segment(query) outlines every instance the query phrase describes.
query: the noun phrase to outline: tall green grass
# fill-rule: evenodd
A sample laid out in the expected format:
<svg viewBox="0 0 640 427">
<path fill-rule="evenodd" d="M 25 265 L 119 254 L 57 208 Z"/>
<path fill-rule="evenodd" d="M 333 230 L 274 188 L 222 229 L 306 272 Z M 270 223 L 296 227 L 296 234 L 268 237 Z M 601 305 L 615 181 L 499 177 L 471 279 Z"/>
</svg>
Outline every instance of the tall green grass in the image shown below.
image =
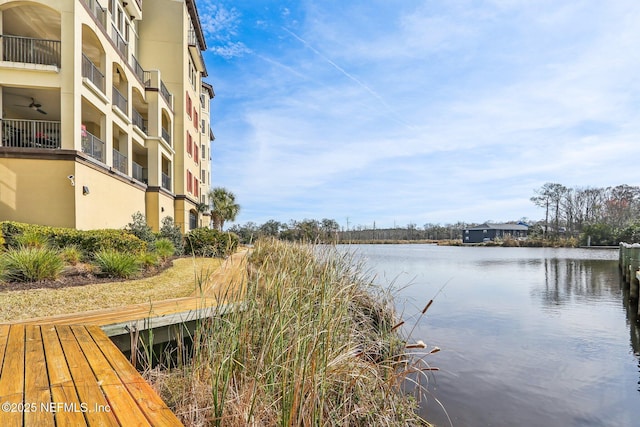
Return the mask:
<svg viewBox="0 0 640 427">
<path fill-rule="evenodd" d="M 126 278 L 132 277 L 138 274 L 141 268 L 140 261 L 137 254 L 107 249 L 103 249 L 96 253 L 95 252 L 93 263 L 100 269 L 100 273 L 109 277 Z"/>
<path fill-rule="evenodd" d="M 371 283 L 353 264 L 350 257 L 327 252 L 318 253 L 317 248 L 275 241 L 261 241 L 256 244 L 249 261 L 249 279 L 242 295 L 226 295 L 226 299 L 241 299 L 241 308 L 220 316 L 214 316 L 195 331 L 192 361 L 170 370 L 155 370 L 148 373 L 167 402 L 186 425 L 247 426 L 279 425 L 283 426 L 384 425 L 392 426 L 423 425 L 424 421 L 415 415 L 416 400 L 400 392 L 403 382 L 421 368 L 413 364 L 404 339 L 398 333 L 398 324 L 389 294 Z"/>
<path fill-rule="evenodd" d="M 62 271 L 64 267 L 64 263 L 58 252 L 53 249 L 45 247 L 20 247 L 15 249 L 11 249 L 4 253 L 0 257 L 0 278 L 5 281 L 31 282 L 49 279 L 56 279 Z"/>
</svg>

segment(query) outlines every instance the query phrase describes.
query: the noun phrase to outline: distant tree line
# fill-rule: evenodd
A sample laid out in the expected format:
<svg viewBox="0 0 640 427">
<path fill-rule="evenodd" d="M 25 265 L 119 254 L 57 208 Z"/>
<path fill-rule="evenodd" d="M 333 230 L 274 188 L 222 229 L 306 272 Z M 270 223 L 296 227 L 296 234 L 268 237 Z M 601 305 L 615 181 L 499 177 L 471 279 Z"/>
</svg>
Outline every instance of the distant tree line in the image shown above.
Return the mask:
<svg viewBox="0 0 640 427">
<path fill-rule="evenodd" d="M 621 241 L 638 242 L 640 237 L 640 187 L 623 184 L 612 187 L 595 188 L 591 187 L 580 187 L 572 188 L 556 183 L 547 183 L 535 190 L 531 200 L 535 205 L 544 209 L 544 220 L 539 222 L 539 231 L 545 239 L 555 239 L 563 236 L 579 238 L 582 245 L 588 242 L 594 245 L 615 245 Z"/>
<path fill-rule="evenodd" d="M 274 237 L 282 240 L 295 241 L 333 243 L 338 241 L 339 224 L 335 220 L 326 218 L 321 220 L 309 219 L 305 219 L 301 221 L 292 220 L 287 223 L 280 222 L 275 220 L 269 220 L 261 225 L 252 222 L 248 222 L 242 225 L 235 225 L 229 228 L 229 231 L 236 233 L 239 237 L 242 243 L 251 243 L 257 239 L 263 237 Z"/>
<path fill-rule="evenodd" d="M 578 187 L 572 188 L 556 183 L 547 183 L 534 191 L 531 201 L 544 210 L 544 218 L 538 221 L 533 221 L 526 218 L 510 222 L 523 222 L 530 225 L 529 234 L 532 238 L 538 238 L 546 240 L 573 239 L 583 245 L 616 245 L 621 241 L 632 243 L 640 241 L 640 187 L 623 184 L 612 187 Z M 261 225 L 251 222 L 233 226 L 228 230 L 237 234 L 242 243 L 250 243 L 261 237 L 275 237 L 283 240 L 328 243 L 360 242 L 369 241 L 410 241 L 461 240 L 464 229 L 480 224 L 459 222 L 444 225 L 429 223 L 419 226 L 412 222 L 403 227 L 377 228 L 375 224 L 341 227 L 336 220 L 324 218 L 320 220 L 306 219 L 301 221 L 291 220 L 286 223 L 270 220 Z"/>
<path fill-rule="evenodd" d="M 354 226 L 346 229 L 340 226 L 336 220 L 326 218 L 321 220 L 305 219 L 301 221 L 291 220 L 287 223 L 280 222 L 275 220 L 270 220 L 261 225 L 252 222 L 248 222 L 242 225 L 235 225 L 228 229 L 239 236 L 242 243 L 250 243 L 261 237 L 275 237 L 283 240 L 328 243 L 337 243 L 365 241 L 392 240 L 404 240 L 408 241 L 423 240 L 451 240 L 462 239 L 462 230 L 470 225 L 461 222 L 443 225 L 427 223 L 422 228 L 411 222 L 404 227 L 382 228 L 360 225 Z"/>
</svg>

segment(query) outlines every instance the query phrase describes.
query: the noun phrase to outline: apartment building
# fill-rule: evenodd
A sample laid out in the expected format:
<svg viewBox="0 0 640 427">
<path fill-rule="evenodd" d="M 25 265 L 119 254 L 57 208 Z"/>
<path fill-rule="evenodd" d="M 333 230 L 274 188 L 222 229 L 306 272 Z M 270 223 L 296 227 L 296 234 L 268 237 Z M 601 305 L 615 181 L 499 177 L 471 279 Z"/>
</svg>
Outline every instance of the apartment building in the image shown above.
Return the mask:
<svg viewBox="0 0 640 427">
<path fill-rule="evenodd" d="M 0 219 L 82 229 L 119 228 L 127 224 L 135 212 L 143 212 L 153 229 L 158 229 L 163 218 L 169 216 L 185 231 L 209 223 L 198 209 L 200 203 L 207 203 L 206 196 L 210 182 L 210 147 L 213 137 L 210 127 L 210 102 L 214 96 L 213 87 L 202 80 L 208 74 L 201 54 L 206 48 L 195 0 L 46 0 L 14 1 L 0 0 L 0 94 L 2 139 L 0 145 Z"/>
</svg>

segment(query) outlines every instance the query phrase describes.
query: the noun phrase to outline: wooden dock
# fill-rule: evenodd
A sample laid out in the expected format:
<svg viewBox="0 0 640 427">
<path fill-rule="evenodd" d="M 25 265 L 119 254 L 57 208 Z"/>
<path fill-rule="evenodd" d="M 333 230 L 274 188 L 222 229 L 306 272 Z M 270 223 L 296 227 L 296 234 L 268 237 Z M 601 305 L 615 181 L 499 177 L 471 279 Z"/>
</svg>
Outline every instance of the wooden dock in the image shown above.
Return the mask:
<svg viewBox="0 0 640 427">
<path fill-rule="evenodd" d="M 11 324 L 0 324 L 0 426 L 182 426 L 180 421 L 122 353 L 130 343 L 129 335 L 136 331 L 156 329 L 170 331 L 176 327 L 183 328 L 213 314 L 219 315 L 230 309 L 237 309 L 237 299 L 242 295 L 246 271 L 246 252 L 240 252 L 227 259 L 198 295 L 123 307 L 24 320 Z M 119 348 L 114 342 L 124 343 Z M 174 337 L 169 333 L 167 339 Z"/>
<path fill-rule="evenodd" d="M 0 426 L 182 426 L 180 421 L 98 326 L 38 325 L 0 325 Z"/>
</svg>

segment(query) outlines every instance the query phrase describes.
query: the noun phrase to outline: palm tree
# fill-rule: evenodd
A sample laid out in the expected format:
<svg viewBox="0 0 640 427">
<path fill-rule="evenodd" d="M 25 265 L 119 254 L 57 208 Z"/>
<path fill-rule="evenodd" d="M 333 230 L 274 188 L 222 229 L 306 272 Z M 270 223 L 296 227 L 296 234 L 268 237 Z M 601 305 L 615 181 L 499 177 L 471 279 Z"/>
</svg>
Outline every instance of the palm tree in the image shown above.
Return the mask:
<svg viewBox="0 0 640 427">
<path fill-rule="evenodd" d="M 235 195 L 223 187 L 217 187 L 209 190 L 208 197 L 212 204 L 211 216 L 212 218 L 214 228 L 222 232 L 223 226 L 225 221 L 234 221 L 240 210 L 240 205 L 235 202 Z"/>
</svg>

